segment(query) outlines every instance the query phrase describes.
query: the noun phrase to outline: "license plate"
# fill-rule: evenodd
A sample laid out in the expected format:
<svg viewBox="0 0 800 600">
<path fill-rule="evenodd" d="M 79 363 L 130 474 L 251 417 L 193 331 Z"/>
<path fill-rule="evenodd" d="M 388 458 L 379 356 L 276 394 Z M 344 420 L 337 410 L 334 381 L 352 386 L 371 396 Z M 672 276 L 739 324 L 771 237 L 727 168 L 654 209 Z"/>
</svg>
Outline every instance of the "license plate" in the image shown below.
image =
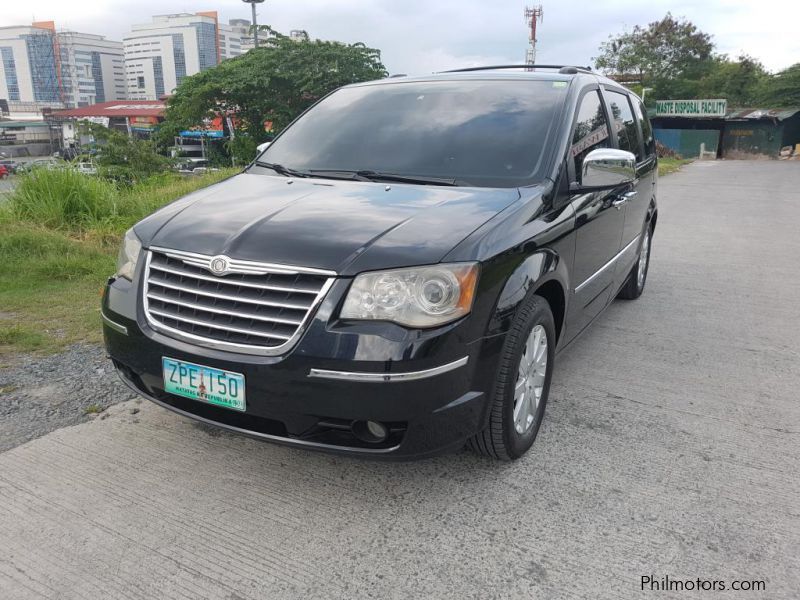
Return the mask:
<svg viewBox="0 0 800 600">
<path fill-rule="evenodd" d="M 240 411 L 245 411 L 245 380 L 242 374 L 222 370 L 166 357 L 162 357 L 164 388 L 166 392 L 181 396 Z"/>
</svg>

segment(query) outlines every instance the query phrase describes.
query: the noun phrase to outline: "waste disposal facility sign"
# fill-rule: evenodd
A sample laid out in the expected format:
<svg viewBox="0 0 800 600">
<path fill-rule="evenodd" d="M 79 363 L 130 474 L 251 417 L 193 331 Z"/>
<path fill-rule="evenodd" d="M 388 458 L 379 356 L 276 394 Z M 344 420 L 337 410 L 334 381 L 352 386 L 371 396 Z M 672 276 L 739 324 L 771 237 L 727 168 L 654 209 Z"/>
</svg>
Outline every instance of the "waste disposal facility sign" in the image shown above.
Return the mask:
<svg viewBox="0 0 800 600">
<path fill-rule="evenodd" d="M 724 99 L 701 99 L 699 100 L 660 100 L 656 101 L 656 116 L 706 117 L 725 117 L 728 102 Z"/>
</svg>

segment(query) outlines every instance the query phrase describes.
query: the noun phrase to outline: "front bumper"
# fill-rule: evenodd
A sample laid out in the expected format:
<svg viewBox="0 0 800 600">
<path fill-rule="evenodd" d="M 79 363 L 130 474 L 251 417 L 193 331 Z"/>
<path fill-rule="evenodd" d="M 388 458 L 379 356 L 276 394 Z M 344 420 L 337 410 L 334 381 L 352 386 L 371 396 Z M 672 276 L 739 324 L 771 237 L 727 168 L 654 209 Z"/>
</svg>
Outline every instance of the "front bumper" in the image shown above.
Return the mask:
<svg viewBox="0 0 800 600">
<path fill-rule="evenodd" d="M 343 289 L 334 287 L 320 306 L 299 343 L 284 356 L 268 357 L 238 354 L 190 344 L 166 336 L 149 328 L 135 300 L 136 288 L 124 280 L 111 280 L 104 296 L 102 310 L 106 348 L 123 380 L 138 393 L 177 413 L 247 435 L 279 443 L 344 454 L 353 454 L 390 459 L 420 458 L 460 448 L 467 439 L 485 427 L 488 417 L 488 402 L 503 336 L 468 340 L 469 327 L 462 321 L 430 332 L 411 332 L 387 323 L 347 324 L 330 321 Z M 248 409 L 241 413 L 164 392 L 162 356 L 244 374 Z M 379 421 L 389 427 L 387 440 L 377 443 L 362 442 L 349 429 L 354 421 Z"/>
</svg>

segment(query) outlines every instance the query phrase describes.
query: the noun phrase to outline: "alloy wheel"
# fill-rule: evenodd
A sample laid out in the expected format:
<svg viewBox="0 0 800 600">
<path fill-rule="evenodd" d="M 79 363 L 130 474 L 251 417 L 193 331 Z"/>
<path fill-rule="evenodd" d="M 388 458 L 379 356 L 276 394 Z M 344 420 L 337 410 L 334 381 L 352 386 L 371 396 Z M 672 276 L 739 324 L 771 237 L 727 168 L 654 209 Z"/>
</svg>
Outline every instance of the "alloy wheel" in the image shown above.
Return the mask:
<svg viewBox="0 0 800 600">
<path fill-rule="evenodd" d="M 525 434 L 534 423 L 537 410 L 541 401 L 547 369 L 548 351 L 548 344 L 547 333 L 542 325 L 536 325 L 531 332 L 526 342 L 520 361 L 517 380 L 514 391 L 514 405 L 513 416 L 515 429 L 518 434 Z"/>
</svg>

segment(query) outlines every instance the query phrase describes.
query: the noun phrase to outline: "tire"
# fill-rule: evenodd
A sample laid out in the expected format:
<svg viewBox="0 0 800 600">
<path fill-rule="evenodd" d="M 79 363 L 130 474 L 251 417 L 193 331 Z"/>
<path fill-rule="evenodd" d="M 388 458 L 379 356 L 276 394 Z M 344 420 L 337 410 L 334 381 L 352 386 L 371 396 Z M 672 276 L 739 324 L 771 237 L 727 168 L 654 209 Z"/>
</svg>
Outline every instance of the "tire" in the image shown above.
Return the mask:
<svg viewBox="0 0 800 600">
<path fill-rule="evenodd" d="M 542 421 L 548 396 L 555 357 L 556 336 L 553 314 L 545 298 L 532 294 L 523 302 L 506 337 L 494 386 L 488 426 L 469 440 L 468 446 L 477 453 L 500 460 L 508 461 L 520 458 L 533 444 Z M 538 355 L 527 350 L 535 343 L 535 334 L 545 334 L 546 347 L 539 356 L 546 356 L 546 367 L 534 369 L 531 373 L 532 381 L 541 382 L 541 391 L 537 402 L 534 388 L 527 390 L 528 398 L 535 402 L 535 408 L 528 412 L 528 418 L 533 417 L 520 434 L 517 428 L 519 422 L 515 420 L 516 388 L 523 379 L 520 375 L 523 356 Z"/>
<path fill-rule="evenodd" d="M 617 297 L 621 299 L 633 300 L 639 298 L 644 291 L 649 267 L 649 263 L 652 244 L 653 228 L 648 224 L 640 250 L 638 259 L 632 268 L 625 283 L 618 293 Z M 640 268 L 643 269 L 641 277 L 639 276 L 640 272 Z"/>
</svg>

